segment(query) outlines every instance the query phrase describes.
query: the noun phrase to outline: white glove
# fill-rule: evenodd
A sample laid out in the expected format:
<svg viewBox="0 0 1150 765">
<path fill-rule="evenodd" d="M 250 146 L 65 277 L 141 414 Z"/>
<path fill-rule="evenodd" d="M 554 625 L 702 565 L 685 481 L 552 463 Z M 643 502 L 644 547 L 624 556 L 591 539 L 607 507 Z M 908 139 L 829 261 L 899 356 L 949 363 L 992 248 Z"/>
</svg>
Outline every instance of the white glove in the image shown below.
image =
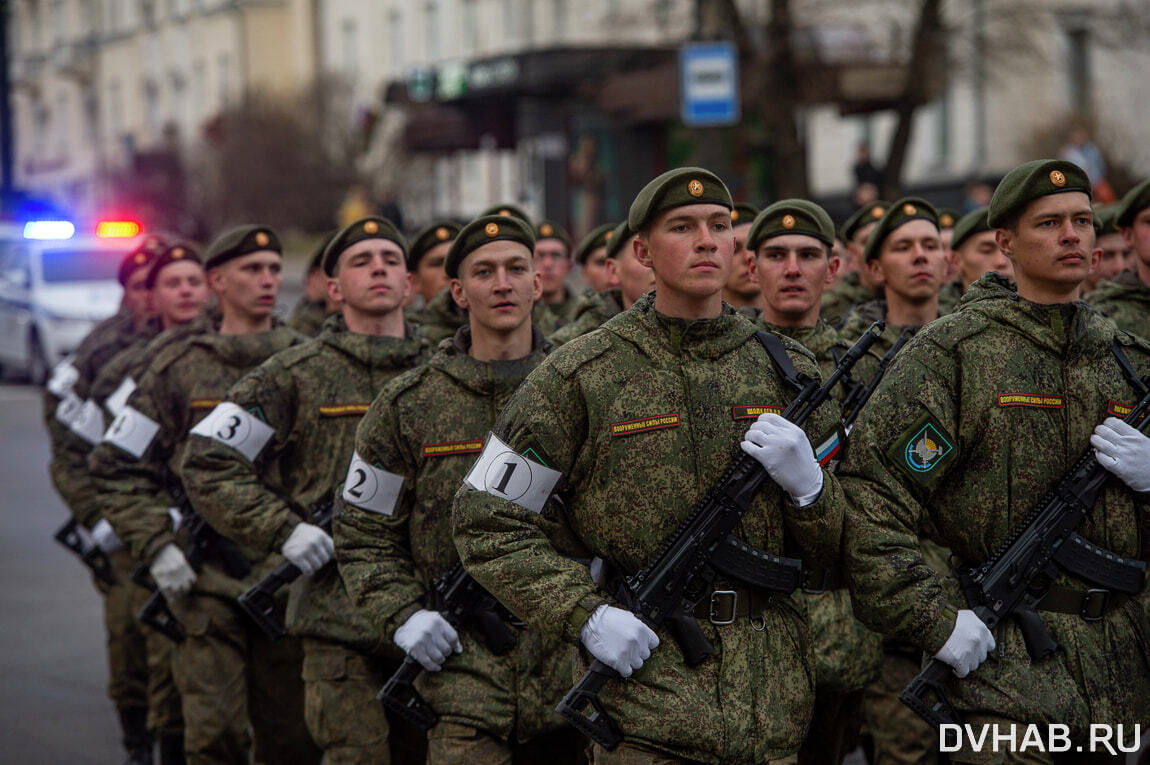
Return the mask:
<svg viewBox="0 0 1150 765">
<path fill-rule="evenodd" d="M 1136 492 L 1150 492 L 1150 438 L 1130 425 L 1115 417 L 1109 417 L 1100 425 L 1096 427 L 1090 440 L 1100 464 Z"/>
<path fill-rule="evenodd" d="M 110 524 L 106 519 L 101 519 L 92 527 L 91 534 L 94 542 L 104 553 L 111 554 L 120 549 L 122 544 Z"/>
<path fill-rule="evenodd" d="M 334 555 L 334 544 L 331 536 L 317 526 L 306 523 L 299 523 L 282 546 L 281 552 L 284 557 L 299 568 L 304 576 L 310 576 L 324 566 Z"/>
<path fill-rule="evenodd" d="M 604 604 L 599 606 L 583 626 L 580 639 L 594 657 L 611 667 L 623 677 L 629 677 L 642 666 L 654 648 L 658 647 L 660 641 L 656 633 L 629 611 Z"/>
<path fill-rule="evenodd" d="M 167 510 L 168 514 L 172 521 L 172 528 L 174 534 L 177 530 L 178 531 L 182 523 L 182 515 L 179 509 L 174 507 L 169 507 Z"/>
<path fill-rule="evenodd" d="M 760 416 L 747 432 L 741 445 L 742 450 L 756 459 L 766 470 L 772 479 L 789 494 L 799 507 L 813 503 L 818 498 L 823 486 L 823 474 L 807 436 L 802 429 L 777 414 L 768 413 Z"/>
<path fill-rule="evenodd" d="M 994 649 L 996 645 L 993 635 L 987 626 L 971 609 L 958 610 L 955 626 L 950 636 L 942 648 L 934 657 L 950 665 L 957 677 L 963 678 L 978 667 L 986 658 L 989 651 Z"/>
<path fill-rule="evenodd" d="M 462 653 L 462 648 L 457 632 L 438 611 L 420 609 L 411 615 L 395 632 L 394 642 L 428 671 L 439 671 L 446 660 L 453 652 L 457 654 Z"/>
<path fill-rule="evenodd" d="M 187 593 L 196 580 L 196 574 L 187 561 L 183 553 L 176 545 L 169 543 L 162 548 L 154 559 L 150 567 L 150 573 L 161 593 L 169 600 Z"/>
</svg>

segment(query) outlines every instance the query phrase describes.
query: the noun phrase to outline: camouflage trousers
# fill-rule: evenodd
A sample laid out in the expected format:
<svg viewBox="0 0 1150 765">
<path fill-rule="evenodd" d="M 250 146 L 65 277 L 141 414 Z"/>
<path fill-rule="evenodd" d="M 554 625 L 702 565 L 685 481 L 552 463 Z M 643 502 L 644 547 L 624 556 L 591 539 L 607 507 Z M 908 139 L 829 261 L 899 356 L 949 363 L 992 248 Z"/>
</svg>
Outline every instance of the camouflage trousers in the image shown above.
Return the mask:
<svg viewBox="0 0 1150 765">
<path fill-rule="evenodd" d="M 276 765 L 317 765 L 322 755 L 308 734 L 304 718 L 304 696 L 301 676 L 302 650 L 298 639 L 269 640 L 237 607 L 223 598 L 194 592 L 169 604 L 188 635 L 174 650 L 174 677 L 183 701 L 186 758 L 189 765 L 213 763 L 270 763 Z"/>
<path fill-rule="evenodd" d="M 592 764 L 597 765 L 692 765 L 698 761 L 681 759 L 632 744 L 622 743 L 613 751 L 608 751 L 596 743 L 593 747 Z M 768 760 L 763 765 L 794 765 L 798 762 L 796 754 L 784 758 Z"/>
<path fill-rule="evenodd" d="M 927 723 L 898 699 L 899 694 L 921 669 L 921 663 L 909 655 L 886 653 L 883 658 L 882 675 L 865 690 L 863 705 L 864 719 L 874 745 L 873 765 L 933 765 L 939 762 L 937 734 Z"/>
<path fill-rule="evenodd" d="M 538 762 L 553 765 L 576 765 L 586 762 L 582 738 L 572 729 L 564 728 L 539 735 L 526 742 L 509 742 L 472 727 L 450 722 L 439 722 L 428 734 L 428 765 L 450 765 L 462 763 L 466 765 L 533 765 Z"/>
</svg>

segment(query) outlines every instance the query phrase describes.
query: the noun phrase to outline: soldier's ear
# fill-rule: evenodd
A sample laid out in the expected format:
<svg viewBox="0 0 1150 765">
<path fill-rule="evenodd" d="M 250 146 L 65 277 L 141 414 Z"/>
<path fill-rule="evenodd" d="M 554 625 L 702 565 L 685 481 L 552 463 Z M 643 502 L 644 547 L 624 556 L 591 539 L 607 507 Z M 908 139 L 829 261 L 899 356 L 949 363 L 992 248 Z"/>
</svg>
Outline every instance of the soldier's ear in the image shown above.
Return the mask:
<svg viewBox="0 0 1150 765">
<path fill-rule="evenodd" d="M 330 300 L 337 304 L 342 303 L 342 294 L 337 279 L 329 277 L 326 277 L 326 287 L 328 296 Z"/>
<path fill-rule="evenodd" d="M 469 304 L 460 279 L 455 278 L 450 280 L 449 286 L 453 300 L 462 310 L 468 310 Z"/>
<path fill-rule="evenodd" d="M 1013 234 L 1010 229 L 1000 228 L 995 231 L 995 239 L 999 248 L 1007 258 L 1013 260 Z"/>
<path fill-rule="evenodd" d="M 648 240 L 641 235 L 634 238 L 632 245 L 634 253 L 640 264 L 653 270 L 653 261 L 650 250 Z"/>
</svg>

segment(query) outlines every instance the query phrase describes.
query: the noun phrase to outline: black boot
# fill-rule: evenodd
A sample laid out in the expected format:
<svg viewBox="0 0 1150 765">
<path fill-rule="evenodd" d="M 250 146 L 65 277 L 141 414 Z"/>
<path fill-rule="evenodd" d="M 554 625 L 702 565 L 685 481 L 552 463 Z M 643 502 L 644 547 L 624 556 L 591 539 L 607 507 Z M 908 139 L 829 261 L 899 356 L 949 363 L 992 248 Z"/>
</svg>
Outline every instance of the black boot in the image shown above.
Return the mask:
<svg viewBox="0 0 1150 765">
<path fill-rule="evenodd" d="M 153 752 L 154 738 L 146 726 L 147 714 L 147 707 L 124 707 L 118 709 L 123 735 L 123 744 L 128 756 L 124 765 L 153 765 Z"/>
<path fill-rule="evenodd" d="M 184 747 L 184 739 L 182 734 L 170 735 L 161 735 L 159 744 L 160 758 L 160 765 L 185 765 L 186 761 Z"/>
</svg>

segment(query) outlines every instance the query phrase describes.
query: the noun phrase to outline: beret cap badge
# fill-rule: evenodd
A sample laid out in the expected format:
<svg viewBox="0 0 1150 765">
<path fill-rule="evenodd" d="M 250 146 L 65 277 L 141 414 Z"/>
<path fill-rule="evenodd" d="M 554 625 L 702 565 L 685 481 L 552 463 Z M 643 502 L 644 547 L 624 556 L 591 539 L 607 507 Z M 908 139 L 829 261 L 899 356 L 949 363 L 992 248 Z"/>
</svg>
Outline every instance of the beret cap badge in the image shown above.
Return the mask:
<svg viewBox="0 0 1150 765">
<path fill-rule="evenodd" d="M 871 211 L 871 217 L 878 219 L 882 217 L 885 213 L 885 208 L 879 206 L 875 206 Z"/>
<path fill-rule="evenodd" d="M 449 237 L 449 233 L 446 227 L 440 227 L 436 228 L 435 235 L 437 240 L 441 241 L 445 241 Z"/>
<path fill-rule="evenodd" d="M 781 224 L 785 229 L 792 229 L 796 225 L 796 221 L 793 215 L 788 214 L 782 217 Z"/>
<path fill-rule="evenodd" d="M 256 234 L 255 239 L 256 243 L 260 246 L 265 246 L 269 244 L 269 237 L 265 232 L 261 231 Z"/>
<path fill-rule="evenodd" d="M 499 234 L 499 226 L 493 222 L 489 222 L 485 227 L 485 232 L 488 237 L 493 237 Z"/>
<path fill-rule="evenodd" d="M 1065 175 L 1060 171 L 1056 170 L 1052 170 L 1049 175 L 1050 182 L 1057 187 L 1061 187 L 1065 185 L 1066 181 Z"/>
<path fill-rule="evenodd" d="M 509 217 L 512 215 L 511 211 L 505 208 L 499 211 L 498 214 L 505 217 Z"/>
<path fill-rule="evenodd" d="M 551 236 L 554 232 L 554 228 L 549 224 L 545 223 L 540 226 L 540 232 L 544 237 Z"/>
<path fill-rule="evenodd" d="M 917 211 L 916 207 L 909 203 L 905 203 L 902 208 L 902 212 L 906 215 L 916 215 Z"/>
<path fill-rule="evenodd" d="M 732 210 L 731 215 L 732 222 L 733 221 L 737 221 L 739 217 L 739 213 L 738 210 Z"/>
<path fill-rule="evenodd" d="M 141 264 L 145 263 L 147 259 L 147 255 L 143 253 L 137 253 L 134 257 L 134 263 Z"/>
<path fill-rule="evenodd" d="M 176 247 L 171 251 L 170 256 L 173 259 L 180 259 L 184 257 L 186 253 L 184 249 L 180 247 Z"/>
<path fill-rule="evenodd" d="M 704 191 L 703 183 L 695 178 L 688 183 L 688 193 L 694 197 L 700 197 Z"/>
<path fill-rule="evenodd" d="M 610 241 L 610 240 L 614 235 L 614 230 L 611 230 L 606 232 L 604 236 L 605 240 L 606 241 Z"/>
<path fill-rule="evenodd" d="M 955 223 L 954 219 L 951 215 L 947 213 L 943 213 L 939 218 L 939 222 L 942 227 L 952 227 Z"/>
<path fill-rule="evenodd" d="M 374 234 L 378 232 L 379 228 L 378 223 L 372 220 L 370 220 L 364 223 L 363 228 L 364 232 L 368 234 Z"/>
</svg>

